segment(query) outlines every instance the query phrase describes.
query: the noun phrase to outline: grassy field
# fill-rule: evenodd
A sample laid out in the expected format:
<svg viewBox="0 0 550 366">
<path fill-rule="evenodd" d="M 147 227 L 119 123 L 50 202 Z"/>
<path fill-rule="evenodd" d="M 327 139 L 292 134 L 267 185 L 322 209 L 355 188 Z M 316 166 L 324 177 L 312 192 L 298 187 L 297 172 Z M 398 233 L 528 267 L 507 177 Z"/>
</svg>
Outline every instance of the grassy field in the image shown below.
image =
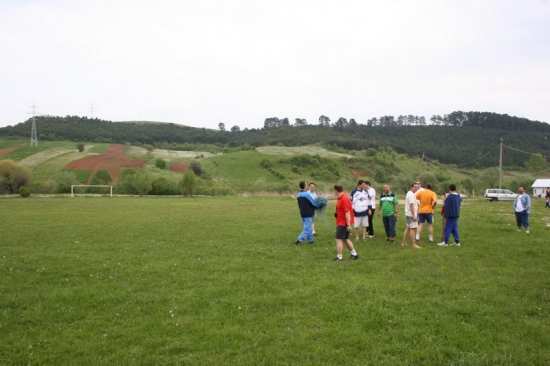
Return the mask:
<svg viewBox="0 0 550 366">
<path fill-rule="evenodd" d="M 295 200 L 285 196 L 269 197 L 156 197 L 0 198 L 0 250 L 0 365 L 114 365 L 217 365 L 228 364 L 255 365 L 359 365 L 376 364 L 399 365 L 542 365 L 550 363 L 550 279 L 548 275 L 550 219 L 542 201 L 534 201 L 531 236 L 517 233 L 510 203 L 465 200 L 460 223 L 462 247 L 442 248 L 424 243 L 423 251 L 387 244 L 379 218 L 375 222 L 375 238 L 355 243 L 360 257 L 358 261 L 331 262 L 334 255 L 332 200 L 327 211 L 329 226 L 316 219 L 316 244 L 297 247 L 292 244 L 302 227 Z M 399 220 L 398 243 L 402 236 L 403 220 Z"/>
</svg>

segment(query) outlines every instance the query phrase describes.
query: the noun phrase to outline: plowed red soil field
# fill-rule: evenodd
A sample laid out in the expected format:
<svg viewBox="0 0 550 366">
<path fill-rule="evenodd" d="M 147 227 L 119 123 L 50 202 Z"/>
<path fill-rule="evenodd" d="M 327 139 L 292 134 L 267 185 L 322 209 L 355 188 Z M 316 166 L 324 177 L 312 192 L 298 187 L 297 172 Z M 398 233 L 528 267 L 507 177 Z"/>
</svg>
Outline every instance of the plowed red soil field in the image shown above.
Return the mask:
<svg viewBox="0 0 550 366">
<path fill-rule="evenodd" d="M 189 163 L 187 162 L 178 162 L 170 164 L 170 171 L 181 173 L 185 172 L 188 168 Z"/>
<path fill-rule="evenodd" d="M 65 167 L 65 170 L 92 170 L 88 180 L 89 185 L 93 177 L 98 170 L 106 170 L 110 175 L 115 184 L 119 179 L 119 167 L 137 168 L 141 168 L 149 161 L 145 159 L 134 159 L 131 157 L 123 155 L 124 150 L 124 146 L 116 144 L 111 146 L 107 149 L 105 154 L 99 155 L 89 156 L 85 158 L 73 161 Z"/>
<path fill-rule="evenodd" d="M 20 148 L 20 146 L 17 146 L 13 147 L 4 149 L 0 149 L 0 157 L 4 155 L 6 155 Z"/>
</svg>

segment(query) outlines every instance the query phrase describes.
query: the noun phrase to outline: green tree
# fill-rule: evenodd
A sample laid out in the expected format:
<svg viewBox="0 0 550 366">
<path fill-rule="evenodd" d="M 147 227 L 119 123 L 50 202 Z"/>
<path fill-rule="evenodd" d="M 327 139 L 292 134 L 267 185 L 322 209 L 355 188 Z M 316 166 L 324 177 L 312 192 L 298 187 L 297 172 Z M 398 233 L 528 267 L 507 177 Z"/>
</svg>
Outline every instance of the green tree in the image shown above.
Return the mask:
<svg viewBox="0 0 550 366">
<path fill-rule="evenodd" d="M 163 158 L 156 158 L 154 163 L 156 167 L 163 170 L 166 169 L 167 163 Z"/>
<path fill-rule="evenodd" d="M 179 193 L 177 183 L 173 180 L 169 179 L 165 177 L 157 177 L 152 183 L 152 187 L 151 194 L 156 195 L 176 195 Z"/>
<path fill-rule="evenodd" d="M 190 170 L 189 170 L 184 173 L 179 183 L 180 190 L 183 196 L 190 196 L 195 195 L 198 191 L 198 179 L 196 175 Z"/>
<path fill-rule="evenodd" d="M 112 179 L 110 175 L 107 170 L 98 170 L 95 174 L 93 180 L 92 178 L 91 184 L 96 185 L 104 185 L 112 183 Z"/>
<path fill-rule="evenodd" d="M 152 189 L 152 180 L 150 174 L 144 169 L 139 169 L 136 173 L 133 181 L 132 186 L 139 195 L 142 196 L 147 195 Z"/>
<path fill-rule="evenodd" d="M 23 186 L 28 186 L 30 182 L 31 173 L 27 168 L 12 160 L 7 159 L 5 160 L 0 160 L 0 193 L 9 194 L 15 194 L 19 192 L 19 188 Z"/>
<path fill-rule="evenodd" d="M 56 193 L 70 193 L 72 185 L 78 185 L 78 180 L 76 176 L 73 172 L 63 171 L 57 177 L 53 184 L 53 191 Z"/>
<path fill-rule="evenodd" d="M 548 169 L 548 163 L 545 157 L 543 156 L 539 153 L 535 154 L 532 154 L 529 159 L 525 164 L 527 169 L 531 172 L 541 172 L 547 169 Z"/>
<path fill-rule="evenodd" d="M 499 180 L 499 171 L 497 167 L 492 167 L 494 168 L 489 168 L 484 170 L 480 176 L 479 179 L 483 186 L 487 188 L 493 188 L 498 186 Z"/>
<path fill-rule="evenodd" d="M 76 145 L 79 152 L 83 152 L 85 148 L 85 147 L 84 143 L 80 142 L 78 143 L 76 144 L 78 145 Z"/>
<path fill-rule="evenodd" d="M 200 176 L 203 174 L 203 170 L 202 165 L 199 160 L 191 160 L 189 164 L 189 169 L 191 169 L 196 176 Z"/>
<path fill-rule="evenodd" d="M 330 118 L 326 116 L 322 115 L 319 118 L 319 125 L 322 126 L 330 126 Z"/>
</svg>

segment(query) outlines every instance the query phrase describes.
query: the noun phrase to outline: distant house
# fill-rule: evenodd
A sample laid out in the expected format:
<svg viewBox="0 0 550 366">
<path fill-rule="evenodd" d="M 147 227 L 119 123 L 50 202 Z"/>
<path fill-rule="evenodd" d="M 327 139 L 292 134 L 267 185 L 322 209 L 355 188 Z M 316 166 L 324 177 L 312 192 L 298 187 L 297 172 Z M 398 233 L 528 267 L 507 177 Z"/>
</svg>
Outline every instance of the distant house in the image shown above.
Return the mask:
<svg viewBox="0 0 550 366">
<path fill-rule="evenodd" d="M 550 187 L 550 179 L 538 179 L 533 183 L 532 187 L 533 191 L 533 196 L 536 197 L 545 197 L 546 191 L 547 188 Z"/>
</svg>

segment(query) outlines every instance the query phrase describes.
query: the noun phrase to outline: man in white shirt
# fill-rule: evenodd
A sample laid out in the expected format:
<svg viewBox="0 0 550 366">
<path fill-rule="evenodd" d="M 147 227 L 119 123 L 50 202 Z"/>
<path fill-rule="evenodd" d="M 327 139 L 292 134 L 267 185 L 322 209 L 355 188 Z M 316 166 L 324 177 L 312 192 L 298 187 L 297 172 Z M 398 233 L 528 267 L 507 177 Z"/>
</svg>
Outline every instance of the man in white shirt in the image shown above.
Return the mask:
<svg viewBox="0 0 550 366">
<path fill-rule="evenodd" d="M 314 200 L 316 200 L 317 196 L 315 192 L 316 186 L 313 182 L 309 184 L 309 188 L 308 192 Z M 317 236 L 317 234 L 315 230 L 314 221 L 316 215 L 314 215 L 313 218 L 311 226 L 313 234 L 313 236 Z"/>
<path fill-rule="evenodd" d="M 405 212 L 406 226 L 403 237 L 402 245 L 403 247 L 408 246 L 407 241 L 407 236 L 409 235 L 411 239 L 412 244 L 412 248 L 419 249 L 423 249 L 417 245 L 415 240 L 416 232 L 418 225 L 418 203 L 415 194 L 419 187 L 417 183 L 413 183 L 411 186 L 411 190 L 407 193 L 405 201 Z"/>
</svg>

